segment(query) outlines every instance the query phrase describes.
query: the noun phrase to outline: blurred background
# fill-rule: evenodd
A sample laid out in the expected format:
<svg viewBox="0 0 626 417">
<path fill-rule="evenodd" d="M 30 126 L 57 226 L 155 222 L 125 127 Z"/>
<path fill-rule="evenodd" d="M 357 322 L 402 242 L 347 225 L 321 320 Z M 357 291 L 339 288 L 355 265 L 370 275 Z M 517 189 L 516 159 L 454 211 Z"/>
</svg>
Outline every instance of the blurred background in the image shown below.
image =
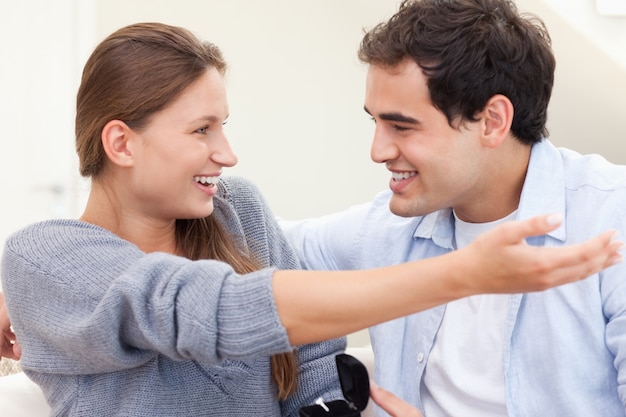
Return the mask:
<svg viewBox="0 0 626 417">
<path fill-rule="evenodd" d="M 388 175 L 384 168 L 369 161 L 369 147 L 374 125 L 362 109 L 366 67 L 359 62 L 355 53 L 364 30 L 394 14 L 400 0 L 67 0 L 2 0 L 0 11 L 0 95 L 0 175 L 1 199 L 0 240 L 26 224 L 52 217 L 79 217 L 90 184 L 78 177 L 73 134 L 74 100 L 83 64 L 97 43 L 117 28 L 138 21 L 158 21 L 183 26 L 220 46 L 230 66 L 227 81 L 231 115 L 226 129 L 240 164 L 224 173 L 249 177 L 261 188 L 276 214 L 289 220 L 330 213 L 367 200 L 387 187 Z M 538 14 L 546 23 L 551 34 L 557 62 L 556 84 L 548 116 L 552 142 L 586 153 L 598 153 L 617 164 L 626 162 L 626 0 L 517 0 L 518 9 Z"/>
</svg>

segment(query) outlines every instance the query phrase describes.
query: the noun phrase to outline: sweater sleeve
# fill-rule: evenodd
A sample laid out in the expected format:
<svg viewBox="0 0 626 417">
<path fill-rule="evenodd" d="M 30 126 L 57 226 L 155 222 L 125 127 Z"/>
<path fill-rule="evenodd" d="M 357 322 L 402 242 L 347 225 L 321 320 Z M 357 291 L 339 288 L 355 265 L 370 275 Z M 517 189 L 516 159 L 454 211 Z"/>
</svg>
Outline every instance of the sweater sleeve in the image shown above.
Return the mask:
<svg viewBox="0 0 626 417">
<path fill-rule="evenodd" d="M 322 342 L 299 346 L 297 350 L 299 363 L 298 388 L 294 394 L 281 403 L 281 415 L 287 417 L 299 417 L 299 408 L 315 404 L 316 399 L 322 397 L 325 402 L 344 398 L 342 393 L 335 361 L 335 356 L 346 349 L 346 338 L 338 338 Z"/>
<path fill-rule="evenodd" d="M 266 269 L 244 275 L 237 275 L 228 264 L 210 260 L 196 261 L 161 253 L 145 254 L 133 245 L 97 227 L 74 221 L 57 221 L 31 226 L 7 239 L 2 261 L 2 277 L 8 311 L 23 348 L 22 366 L 43 372 L 62 373 L 92 373 L 113 371 L 137 366 L 160 354 L 179 360 L 192 359 L 208 363 L 218 363 L 224 359 L 241 359 L 287 351 L 290 347 L 285 329 L 280 323 L 273 299 L 271 281 L 273 269 Z"/>
</svg>

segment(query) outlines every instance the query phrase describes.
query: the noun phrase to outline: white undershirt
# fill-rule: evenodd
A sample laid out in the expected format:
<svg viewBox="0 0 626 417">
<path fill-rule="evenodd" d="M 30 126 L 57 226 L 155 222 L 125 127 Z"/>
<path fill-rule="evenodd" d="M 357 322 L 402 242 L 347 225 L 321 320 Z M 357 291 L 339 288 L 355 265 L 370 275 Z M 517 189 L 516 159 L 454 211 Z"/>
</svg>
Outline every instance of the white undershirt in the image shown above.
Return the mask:
<svg viewBox="0 0 626 417">
<path fill-rule="evenodd" d="M 422 387 L 422 398 L 426 417 L 460 416 L 465 417 L 498 417 L 507 416 L 505 400 L 503 363 L 504 325 L 508 300 L 508 295 L 488 294 L 468 297 L 447 304 L 444 316 L 426 365 Z M 504 222 L 515 219 L 517 211 L 504 218 L 490 223 L 467 223 L 455 217 L 455 237 L 457 250 L 464 247 L 474 240 L 476 236 Z"/>
</svg>

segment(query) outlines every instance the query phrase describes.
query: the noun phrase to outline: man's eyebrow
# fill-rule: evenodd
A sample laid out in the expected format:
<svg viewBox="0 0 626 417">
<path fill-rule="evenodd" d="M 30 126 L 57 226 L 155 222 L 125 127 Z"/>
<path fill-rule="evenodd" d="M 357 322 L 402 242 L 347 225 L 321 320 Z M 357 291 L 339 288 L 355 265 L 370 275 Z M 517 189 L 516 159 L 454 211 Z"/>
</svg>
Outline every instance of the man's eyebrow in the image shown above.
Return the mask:
<svg viewBox="0 0 626 417">
<path fill-rule="evenodd" d="M 377 116 L 381 119 L 388 121 L 405 123 L 414 124 L 420 124 L 420 121 L 414 118 L 395 112 L 389 113 L 382 113 Z M 372 115 L 370 111 L 364 105 L 364 111 L 370 115 Z"/>
</svg>

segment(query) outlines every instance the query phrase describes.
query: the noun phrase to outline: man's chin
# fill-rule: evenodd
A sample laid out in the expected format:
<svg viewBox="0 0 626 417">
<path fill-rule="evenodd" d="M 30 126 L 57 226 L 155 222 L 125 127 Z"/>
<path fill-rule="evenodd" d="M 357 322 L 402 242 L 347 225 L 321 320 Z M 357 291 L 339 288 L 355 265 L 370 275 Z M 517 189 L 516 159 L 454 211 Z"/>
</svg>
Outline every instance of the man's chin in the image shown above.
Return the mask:
<svg viewBox="0 0 626 417">
<path fill-rule="evenodd" d="M 428 205 L 424 199 L 418 197 L 414 194 L 410 197 L 406 195 L 393 194 L 389 202 L 389 209 L 394 215 L 407 218 L 414 217 L 425 216 L 434 212 L 442 208 L 437 206 Z"/>
<path fill-rule="evenodd" d="M 405 201 L 397 201 L 396 199 L 392 198 L 389 204 L 389 208 L 392 213 L 397 216 L 404 217 L 413 217 L 421 215 L 415 206 L 409 204 Z"/>
</svg>

